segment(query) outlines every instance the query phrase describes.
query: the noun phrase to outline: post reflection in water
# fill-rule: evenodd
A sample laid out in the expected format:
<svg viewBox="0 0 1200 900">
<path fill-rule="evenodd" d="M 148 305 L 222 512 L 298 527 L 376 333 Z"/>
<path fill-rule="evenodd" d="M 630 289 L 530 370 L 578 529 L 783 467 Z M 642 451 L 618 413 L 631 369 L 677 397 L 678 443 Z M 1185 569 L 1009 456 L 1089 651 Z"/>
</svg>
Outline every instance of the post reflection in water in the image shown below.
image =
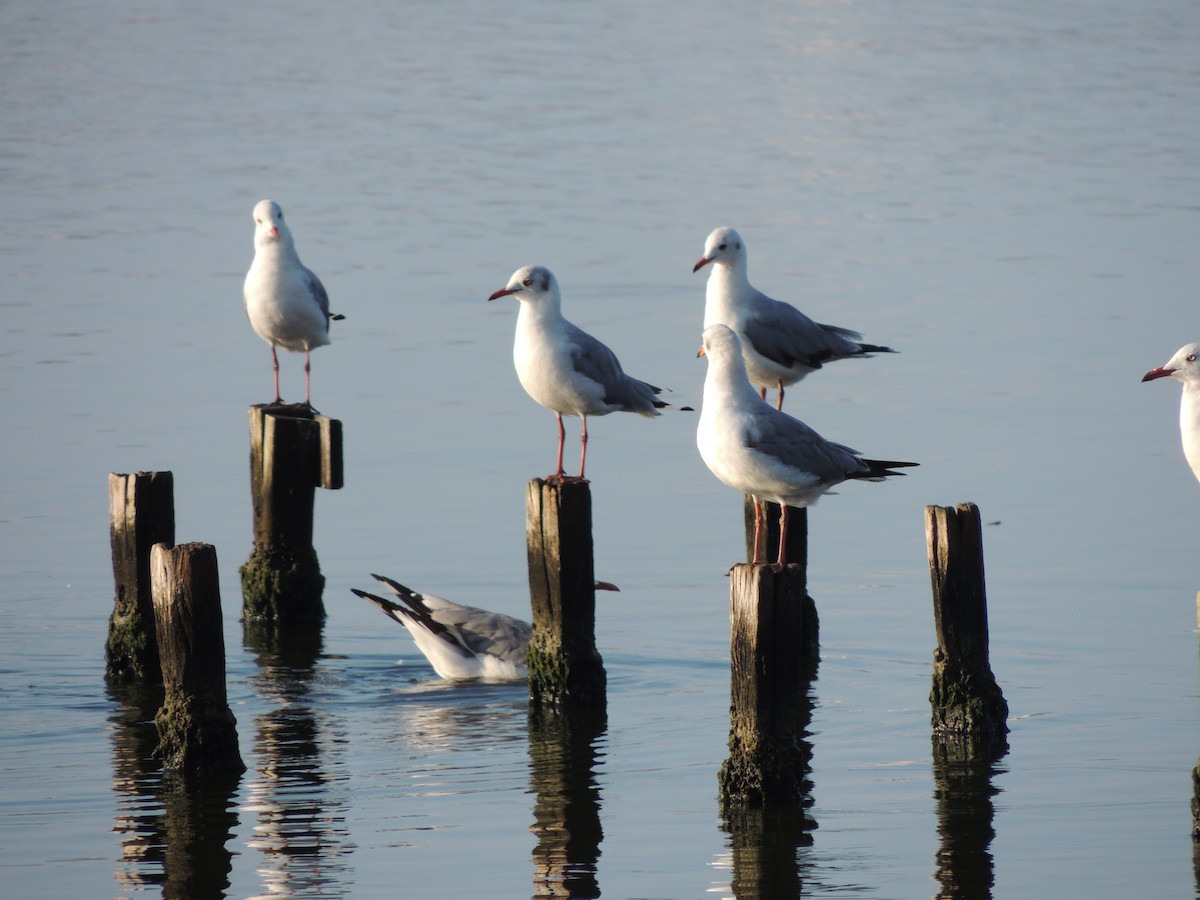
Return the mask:
<svg viewBox="0 0 1200 900">
<path fill-rule="evenodd" d="M 791 719 L 785 726 L 797 737 L 796 752 L 789 757 L 804 767 L 796 779 L 800 786 L 800 796 L 796 800 L 753 802 L 740 798 L 722 798 L 719 809 L 722 830 L 729 835 L 729 861 L 724 864 L 732 869 L 729 887 L 736 900 L 774 900 L 778 898 L 798 898 L 803 894 L 805 866 L 798 853 L 799 849 L 813 845 L 812 831 L 819 827 L 808 811 L 813 805 L 811 772 L 812 746 L 808 739 L 814 702 L 813 695 L 814 669 L 806 679 L 800 701 L 790 707 Z M 786 723 L 776 723 L 777 727 L 784 728 Z"/>
<path fill-rule="evenodd" d="M 349 866 L 344 857 L 355 849 L 346 839 L 345 811 L 348 799 L 336 789 L 342 779 L 328 774 L 344 770 L 334 755 L 345 736 L 338 734 L 335 716 L 309 702 L 309 695 L 321 672 L 316 664 L 323 646 L 319 634 L 305 639 L 256 634 L 247 629 L 246 646 L 257 653 L 258 674 L 251 679 L 254 688 L 273 707 L 254 721 L 254 762 L 247 787 L 246 811 L 258 816 L 249 846 L 262 854 L 259 869 L 266 895 L 348 896 L 351 885 Z"/>
<path fill-rule="evenodd" d="M 936 856 L 936 876 L 940 886 L 937 898 L 991 898 L 994 881 L 993 859 L 988 848 L 995 835 L 993 796 L 1001 790 L 992 784 L 993 777 L 1004 770 L 998 764 L 1008 750 L 1006 741 L 990 746 L 962 740 L 953 740 L 934 735 L 932 741 L 933 774 L 940 846 Z"/>
<path fill-rule="evenodd" d="M 600 791 L 595 776 L 607 725 L 605 710 L 552 711 L 531 709 L 529 715 L 530 783 L 535 796 L 534 823 L 530 829 L 538 839 L 533 854 L 533 900 L 553 898 L 600 898 L 597 868 L 603 834 L 600 819 Z"/>
<path fill-rule="evenodd" d="M 167 897 L 223 896 L 230 883 L 233 854 L 227 845 L 237 830 L 236 794 L 241 776 L 208 777 L 164 771 L 160 761 L 152 756 L 159 739 L 152 719 L 163 698 L 161 686 L 110 685 L 110 697 L 119 704 L 113 715 L 114 789 L 119 795 L 114 832 L 122 836 L 122 857 L 114 876 L 122 889 L 139 890 L 155 886 Z"/>
</svg>

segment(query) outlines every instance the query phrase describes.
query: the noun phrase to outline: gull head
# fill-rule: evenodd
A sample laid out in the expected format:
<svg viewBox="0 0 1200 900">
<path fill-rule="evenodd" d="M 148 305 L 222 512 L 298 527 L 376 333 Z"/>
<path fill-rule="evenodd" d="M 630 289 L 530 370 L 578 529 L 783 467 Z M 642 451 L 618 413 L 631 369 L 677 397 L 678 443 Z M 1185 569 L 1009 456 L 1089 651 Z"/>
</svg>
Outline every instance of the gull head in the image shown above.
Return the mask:
<svg viewBox="0 0 1200 900">
<path fill-rule="evenodd" d="M 255 237 L 256 243 L 277 241 L 284 229 L 283 212 L 280 206 L 272 200 L 265 199 L 258 202 L 254 208 L 253 213 L 256 228 Z"/>
<path fill-rule="evenodd" d="M 703 256 L 696 262 L 693 268 L 694 272 L 711 263 L 716 264 L 732 265 L 744 257 L 745 249 L 744 243 L 736 230 L 731 227 L 720 227 L 713 230 L 706 239 Z"/>
<path fill-rule="evenodd" d="M 524 266 L 513 273 L 506 286 L 489 296 L 489 301 L 506 296 L 512 296 L 521 301 L 535 304 L 558 296 L 558 287 L 554 274 L 548 269 L 541 266 Z"/>
<path fill-rule="evenodd" d="M 1180 348 L 1168 362 L 1162 366 L 1151 370 L 1142 377 L 1143 382 L 1170 376 L 1186 384 L 1200 384 L 1200 343 L 1191 343 Z"/>
<path fill-rule="evenodd" d="M 736 333 L 726 325 L 718 323 L 712 325 L 705 329 L 702 335 L 702 344 L 696 356 L 705 356 L 712 365 L 727 365 L 734 361 L 742 360 L 741 342 Z"/>
</svg>

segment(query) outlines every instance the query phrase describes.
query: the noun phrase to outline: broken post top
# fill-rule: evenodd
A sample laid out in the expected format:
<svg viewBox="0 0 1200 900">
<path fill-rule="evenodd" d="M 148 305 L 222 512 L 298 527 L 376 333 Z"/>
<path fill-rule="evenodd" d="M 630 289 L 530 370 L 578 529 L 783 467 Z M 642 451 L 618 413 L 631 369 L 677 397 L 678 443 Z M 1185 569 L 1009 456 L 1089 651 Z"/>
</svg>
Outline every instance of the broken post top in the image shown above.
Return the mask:
<svg viewBox="0 0 1200 900">
<path fill-rule="evenodd" d="M 342 422 L 318 413 L 306 404 L 271 404 L 252 404 L 250 411 L 252 474 L 272 471 L 277 464 L 275 454 L 281 451 L 293 460 L 288 464 L 297 471 L 311 471 L 312 486 L 335 490 L 344 487 Z"/>
</svg>

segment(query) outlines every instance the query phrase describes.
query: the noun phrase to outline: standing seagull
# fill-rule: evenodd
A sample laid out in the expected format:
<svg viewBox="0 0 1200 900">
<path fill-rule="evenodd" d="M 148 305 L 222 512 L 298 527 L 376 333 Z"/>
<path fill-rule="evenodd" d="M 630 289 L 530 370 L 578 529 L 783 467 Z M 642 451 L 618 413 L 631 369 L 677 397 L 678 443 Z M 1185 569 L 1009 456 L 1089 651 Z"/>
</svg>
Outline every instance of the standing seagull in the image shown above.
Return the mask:
<svg viewBox="0 0 1200 900">
<path fill-rule="evenodd" d="M 449 680 L 479 679 L 488 680 L 512 680 L 526 677 L 528 648 L 532 635 L 532 625 L 514 617 L 459 604 L 430 594 L 420 594 L 384 576 L 371 575 L 400 599 L 400 603 L 357 589 L 351 589 L 353 593 L 375 604 L 387 615 L 407 628 L 417 645 L 440 677 Z M 595 588 L 616 591 L 617 587 L 606 582 L 596 582 Z"/>
<path fill-rule="evenodd" d="M 748 376 L 764 398 L 769 387 L 778 387 L 777 410 L 782 408 L 784 386 L 794 384 L 829 361 L 854 357 L 865 357 L 874 352 L 896 352 L 888 347 L 861 343 L 861 334 L 848 329 L 816 323 L 793 306 L 773 299 L 754 288 L 748 281 L 746 246 L 737 231 L 727 226 L 712 231 L 705 242 L 704 256 L 694 265 L 693 272 L 712 263 L 706 290 L 704 328 L 719 323 L 729 326 L 740 338 Z"/>
<path fill-rule="evenodd" d="M 804 423 L 771 407 L 747 379 L 740 341 L 731 328 L 719 323 L 705 328 L 700 355 L 706 356 L 709 363 L 697 433 L 697 447 L 707 466 L 720 481 L 755 498 L 754 565 L 763 561 L 761 542 L 764 499 L 781 504 L 779 557 L 773 566 L 777 571 L 785 565 L 788 506 L 801 508 L 813 505 L 822 494 L 847 479 L 881 481 L 888 476 L 905 474 L 891 470 L 896 467 L 911 467 L 917 463 L 863 459 L 857 451 L 826 440 Z"/>
<path fill-rule="evenodd" d="M 1200 343 L 1191 343 L 1184 346 L 1163 366 L 1149 371 L 1142 378 L 1143 382 L 1171 376 L 1183 383 L 1179 421 L 1184 455 L 1195 476 L 1200 480 Z"/>
<path fill-rule="evenodd" d="M 306 404 L 310 405 L 310 354 L 312 349 L 329 344 L 329 321 L 345 318 L 330 313 L 328 295 L 319 278 L 300 262 L 289 227 L 285 223 L 281 207 L 273 201 L 264 199 L 255 206 L 253 213 L 255 224 L 255 255 L 244 283 L 244 299 L 249 320 L 256 333 L 270 345 L 274 369 L 275 403 L 280 403 L 279 368 L 276 347 L 280 346 L 289 351 L 305 351 Z"/>
<path fill-rule="evenodd" d="M 511 295 L 520 301 L 513 355 L 519 381 L 530 396 L 541 405 L 555 412 L 558 426 L 557 471 L 546 480 L 584 481 L 588 435 L 587 418 L 624 410 L 649 417 L 661 415 L 657 410 L 670 405 L 656 398 L 662 389 L 626 375 L 614 353 L 605 345 L 564 318 L 561 312 L 560 291 L 554 275 L 542 266 L 526 266 L 513 273 L 506 287 L 493 293 L 488 301 Z M 564 428 L 562 415 L 580 416 L 582 421 L 580 474 L 577 478 L 565 476 L 563 465 Z"/>
</svg>

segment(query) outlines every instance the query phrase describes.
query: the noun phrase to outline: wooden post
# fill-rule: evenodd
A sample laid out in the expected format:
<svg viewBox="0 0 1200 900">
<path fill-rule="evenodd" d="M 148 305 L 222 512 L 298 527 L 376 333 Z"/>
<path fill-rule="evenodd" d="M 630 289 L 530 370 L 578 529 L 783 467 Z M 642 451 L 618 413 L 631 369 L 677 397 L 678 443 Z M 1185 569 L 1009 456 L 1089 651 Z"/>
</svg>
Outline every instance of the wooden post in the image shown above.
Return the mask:
<svg viewBox="0 0 1200 900">
<path fill-rule="evenodd" d="M 1192 771 L 1192 781 L 1193 793 L 1191 801 L 1191 809 L 1193 817 L 1192 836 L 1198 847 L 1200 847 L 1200 758 Z"/>
<path fill-rule="evenodd" d="M 802 568 L 792 564 L 776 574 L 769 566 L 738 564 L 730 571 L 731 639 L 731 664 L 730 755 L 718 775 L 722 798 L 741 798 L 752 805 L 801 803 L 806 795 L 811 750 L 803 739 L 812 713 L 807 689 L 816 667 L 798 651 L 804 636 L 805 577 Z"/>
<path fill-rule="evenodd" d="M 933 685 L 930 698 L 934 733 L 988 746 L 1006 742 L 1008 706 L 990 669 L 987 615 L 980 513 L 972 502 L 952 507 L 927 506 L 924 513 L 933 598 L 935 626 L 938 646 L 934 653 Z"/>
<path fill-rule="evenodd" d="M 210 544 L 190 543 L 171 548 L 159 543 L 152 549 L 151 566 L 155 619 L 165 692 L 163 705 L 154 718 L 160 739 L 156 754 L 164 757 L 166 767 L 191 772 L 240 774 L 246 770 L 239 753 L 235 719 L 228 706 L 225 682 L 225 660 L 216 551 Z"/>
<path fill-rule="evenodd" d="M 314 414 L 306 404 L 278 405 L 259 404 L 250 408 L 251 454 L 251 488 L 253 504 L 254 549 L 241 570 L 245 619 L 249 622 L 284 626 L 320 624 L 325 615 L 322 599 L 324 581 L 312 543 L 315 487 L 338 489 L 343 485 L 341 422 Z"/>
<path fill-rule="evenodd" d="M 155 633 L 150 571 L 151 547 L 158 542 L 173 546 L 175 534 L 172 472 L 164 471 L 109 475 L 110 517 L 110 534 L 116 594 L 106 642 L 106 674 L 110 679 L 158 684 L 162 678 Z"/>
<path fill-rule="evenodd" d="M 786 558 L 789 565 L 795 564 L 800 567 L 806 580 L 808 552 L 808 527 L 807 508 L 790 507 Z M 815 663 L 819 661 L 819 619 L 815 602 L 805 588 L 802 602 L 804 606 L 804 633 L 800 646 L 801 655 Z M 764 500 L 763 552 L 768 562 L 776 559 L 779 543 L 779 526 L 780 508 L 778 504 Z M 754 496 L 747 494 L 744 498 L 744 519 L 747 561 L 753 561 L 755 521 Z"/>
<path fill-rule="evenodd" d="M 534 631 L 528 656 L 530 698 L 535 707 L 602 706 L 606 703 L 606 673 L 595 645 L 595 601 L 590 487 L 587 482 L 548 483 L 535 478 L 527 485 L 527 543 L 529 579 Z"/>
</svg>

